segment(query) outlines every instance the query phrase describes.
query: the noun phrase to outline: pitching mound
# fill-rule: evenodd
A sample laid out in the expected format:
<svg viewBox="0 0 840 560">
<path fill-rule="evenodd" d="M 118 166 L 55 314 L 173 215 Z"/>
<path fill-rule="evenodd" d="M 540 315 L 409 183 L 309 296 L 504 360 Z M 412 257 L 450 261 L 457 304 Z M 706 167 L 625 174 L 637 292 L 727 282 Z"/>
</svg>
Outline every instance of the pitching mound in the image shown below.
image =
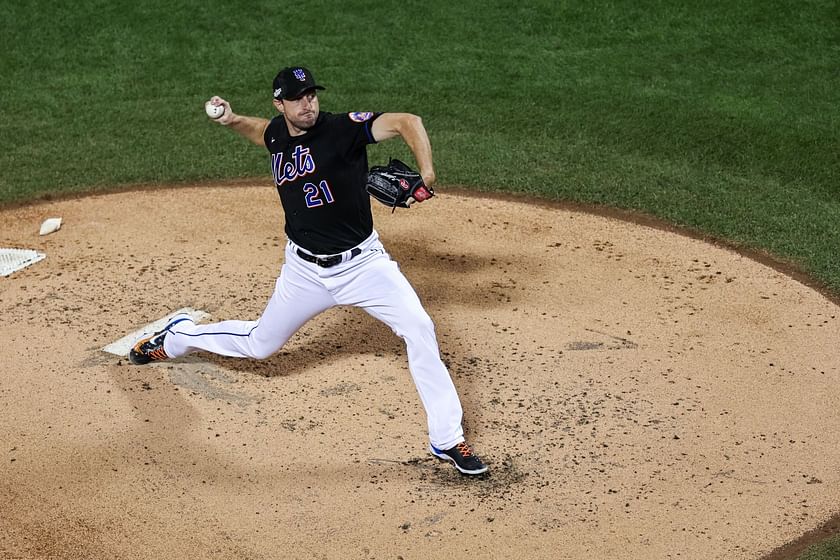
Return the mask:
<svg viewBox="0 0 840 560">
<path fill-rule="evenodd" d="M 469 480 L 426 454 L 425 417 L 408 373 L 402 341 L 359 309 L 335 308 L 307 324 L 280 353 L 262 362 L 199 355 L 141 368 L 100 349 L 181 306 L 204 310 L 215 320 L 258 317 L 273 288 L 285 240 L 279 201 L 272 187 L 254 184 L 112 194 L 0 211 L 0 246 L 35 249 L 47 258 L 0 281 L 2 364 L 0 371 L 0 504 L 0 558 L 250 558 L 446 558 L 469 552 L 477 558 L 757 559 L 837 514 L 840 431 L 836 429 L 840 397 L 838 306 L 791 278 L 733 252 L 675 234 L 611 219 L 526 203 L 448 194 L 405 212 L 375 208 L 376 229 L 435 319 L 441 348 L 463 400 L 468 438 L 491 465 L 491 476 Z M 38 225 L 52 215 L 64 218 L 62 230 L 39 238 Z"/>
</svg>

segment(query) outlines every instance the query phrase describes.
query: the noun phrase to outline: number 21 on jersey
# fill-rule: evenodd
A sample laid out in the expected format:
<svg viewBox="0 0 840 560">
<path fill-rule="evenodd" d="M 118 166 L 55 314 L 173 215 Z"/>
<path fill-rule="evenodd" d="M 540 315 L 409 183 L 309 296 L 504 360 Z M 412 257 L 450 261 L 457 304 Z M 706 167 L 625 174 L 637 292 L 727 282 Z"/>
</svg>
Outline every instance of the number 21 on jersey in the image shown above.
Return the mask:
<svg viewBox="0 0 840 560">
<path fill-rule="evenodd" d="M 321 206 L 325 203 L 329 204 L 329 203 L 335 202 L 328 184 L 326 180 L 322 180 L 317 186 L 314 183 L 308 182 L 302 187 L 305 194 L 305 199 L 307 208 L 312 208 Z"/>
</svg>

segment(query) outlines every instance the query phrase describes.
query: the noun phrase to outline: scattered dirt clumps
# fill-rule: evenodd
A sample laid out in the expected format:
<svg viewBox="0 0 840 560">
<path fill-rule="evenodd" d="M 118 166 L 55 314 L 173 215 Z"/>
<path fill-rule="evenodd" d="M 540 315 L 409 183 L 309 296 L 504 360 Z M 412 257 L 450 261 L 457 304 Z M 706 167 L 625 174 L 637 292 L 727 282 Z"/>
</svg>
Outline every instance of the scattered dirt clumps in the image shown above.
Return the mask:
<svg viewBox="0 0 840 560">
<path fill-rule="evenodd" d="M 0 210 L 0 246 L 45 251 L 47 259 L 0 281 L 0 329 L 4 357 L 0 375 L 0 465 L 0 558 L 424 558 L 468 552 L 486 558 L 759 558 L 837 514 L 840 435 L 835 419 L 840 406 L 840 309 L 821 294 L 784 274 L 727 249 L 653 227 L 534 203 L 447 193 L 405 212 L 375 208 L 376 229 L 435 319 L 441 350 L 462 398 L 469 440 L 492 467 L 489 476 L 470 480 L 427 454 L 424 414 L 409 375 L 402 341 L 360 309 L 334 308 L 305 325 L 279 353 L 264 361 L 236 360 L 201 354 L 141 368 L 100 348 L 180 307 L 203 309 L 215 320 L 258 318 L 281 267 L 285 240 L 279 202 L 272 187 L 257 184 L 156 190 L 152 206 L 147 192 L 125 192 Z M 38 225 L 52 215 L 64 217 L 62 230 L 39 238 Z"/>
</svg>

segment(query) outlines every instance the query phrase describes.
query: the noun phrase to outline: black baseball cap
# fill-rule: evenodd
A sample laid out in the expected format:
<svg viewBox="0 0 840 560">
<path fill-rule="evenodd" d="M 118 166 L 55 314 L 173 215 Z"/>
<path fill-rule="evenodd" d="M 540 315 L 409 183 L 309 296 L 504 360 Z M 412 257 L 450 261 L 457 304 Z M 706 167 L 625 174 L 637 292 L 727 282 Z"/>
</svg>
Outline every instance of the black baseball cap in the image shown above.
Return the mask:
<svg viewBox="0 0 840 560">
<path fill-rule="evenodd" d="M 273 84 L 273 90 L 274 98 L 279 99 L 297 99 L 309 90 L 316 89 L 324 90 L 324 87 L 316 84 L 314 77 L 310 71 L 303 67 L 287 67 L 280 70 L 274 79 Z"/>
</svg>

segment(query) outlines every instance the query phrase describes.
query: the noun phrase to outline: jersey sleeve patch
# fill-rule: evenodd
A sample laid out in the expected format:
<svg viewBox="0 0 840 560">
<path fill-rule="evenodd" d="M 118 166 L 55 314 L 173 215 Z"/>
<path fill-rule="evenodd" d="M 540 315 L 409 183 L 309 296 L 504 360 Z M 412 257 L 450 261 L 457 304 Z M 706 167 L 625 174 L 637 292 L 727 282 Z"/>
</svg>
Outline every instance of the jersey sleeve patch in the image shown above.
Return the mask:
<svg viewBox="0 0 840 560">
<path fill-rule="evenodd" d="M 373 117 L 374 113 L 372 112 L 352 112 L 347 114 L 351 120 L 355 122 L 360 123 L 367 121 Z"/>
</svg>

